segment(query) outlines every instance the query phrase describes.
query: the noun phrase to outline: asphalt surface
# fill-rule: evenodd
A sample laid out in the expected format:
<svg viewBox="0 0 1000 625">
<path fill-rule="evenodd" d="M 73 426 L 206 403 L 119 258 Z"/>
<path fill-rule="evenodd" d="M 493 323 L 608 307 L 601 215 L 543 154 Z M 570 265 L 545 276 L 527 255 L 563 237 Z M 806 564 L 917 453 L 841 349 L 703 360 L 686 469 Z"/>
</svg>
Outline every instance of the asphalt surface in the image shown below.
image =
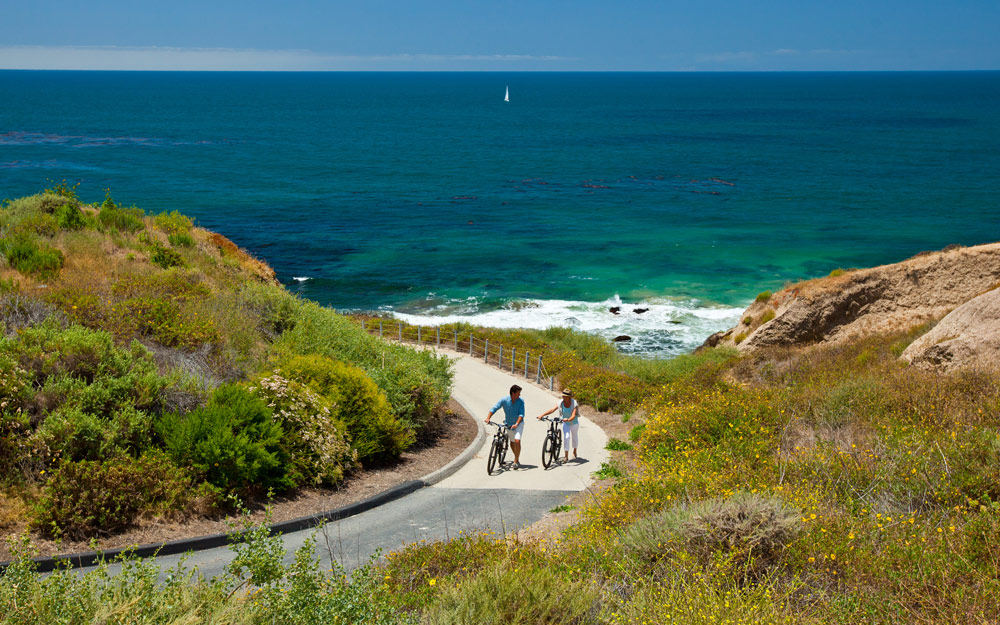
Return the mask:
<svg viewBox="0 0 1000 625">
<path fill-rule="evenodd" d="M 484 489 L 448 489 L 429 487 L 377 508 L 349 518 L 327 524 L 324 528 L 290 533 L 282 536 L 286 552 L 286 562 L 291 562 L 295 551 L 310 537 L 316 537 L 318 555 L 324 568 L 330 568 L 331 557 L 349 571 L 370 561 L 371 557 L 380 552 L 384 554 L 410 543 L 455 538 L 460 532 L 469 533 L 491 531 L 499 535 L 507 535 L 536 521 L 547 511 L 564 503 L 571 491 Z M 163 571 L 175 566 L 183 559 L 187 568 L 196 568 L 204 577 L 213 577 L 223 572 L 234 554 L 228 546 L 181 555 L 166 556 L 155 559 Z"/>
</svg>

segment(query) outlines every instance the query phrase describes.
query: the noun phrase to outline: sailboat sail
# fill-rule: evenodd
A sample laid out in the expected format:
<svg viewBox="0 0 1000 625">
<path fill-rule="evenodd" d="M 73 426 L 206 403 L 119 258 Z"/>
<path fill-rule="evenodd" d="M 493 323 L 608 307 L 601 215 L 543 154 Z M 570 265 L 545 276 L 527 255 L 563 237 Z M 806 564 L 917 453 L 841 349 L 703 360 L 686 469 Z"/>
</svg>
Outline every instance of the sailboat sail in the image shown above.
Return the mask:
<svg viewBox="0 0 1000 625">
<path fill-rule="evenodd" d="M 505 91 L 504 101 L 507 102 L 509 102 L 509 86 L 506 86 Z"/>
</svg>

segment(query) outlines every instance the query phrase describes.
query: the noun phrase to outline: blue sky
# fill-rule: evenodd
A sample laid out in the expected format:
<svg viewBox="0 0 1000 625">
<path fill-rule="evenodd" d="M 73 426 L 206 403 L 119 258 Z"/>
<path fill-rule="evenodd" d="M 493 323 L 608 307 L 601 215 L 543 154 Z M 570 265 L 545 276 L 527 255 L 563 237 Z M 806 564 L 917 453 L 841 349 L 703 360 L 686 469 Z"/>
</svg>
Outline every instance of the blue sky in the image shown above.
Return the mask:
<svg viewBox="0 0 1000 625">
<path fill-rule="evenodd" d="M 1000 1 L 885 0 L 789 1 L 715 0 L 711 2 L 554 0 L 508 1 L 455 0 L 426 2 L 399 0 L 314 1 L 110 0 L 3 0 L 0 4 L 0 68 L 39 69 L 249 69 L 272 70 L 654 70 L 951 70 L 1000 69 Z"/>
</svg>

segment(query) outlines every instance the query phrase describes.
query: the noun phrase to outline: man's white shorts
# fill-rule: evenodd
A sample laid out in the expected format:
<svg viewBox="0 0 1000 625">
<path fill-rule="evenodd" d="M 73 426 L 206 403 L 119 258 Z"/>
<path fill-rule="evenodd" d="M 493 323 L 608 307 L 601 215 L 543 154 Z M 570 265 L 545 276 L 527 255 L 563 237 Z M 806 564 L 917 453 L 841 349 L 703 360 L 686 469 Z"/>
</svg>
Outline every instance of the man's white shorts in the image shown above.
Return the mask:
<svg viewBox="0 0 1000 625">
<path fill-rule="evenodd" d="M 522 418 L 520 425 L 515 428 L 508 428 L 506 434 L 509 442 L 519 441 L 521 440 L 524 428 L 524 421 Z"/>
</svg>

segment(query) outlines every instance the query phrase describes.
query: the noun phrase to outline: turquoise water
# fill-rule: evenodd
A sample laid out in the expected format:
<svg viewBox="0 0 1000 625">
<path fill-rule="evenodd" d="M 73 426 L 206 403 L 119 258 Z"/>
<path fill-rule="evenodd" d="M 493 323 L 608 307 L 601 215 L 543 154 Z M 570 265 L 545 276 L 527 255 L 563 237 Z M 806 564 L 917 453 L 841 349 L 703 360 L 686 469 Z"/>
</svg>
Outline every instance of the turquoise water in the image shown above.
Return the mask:
<svg viewBox="0 0 1000 625">
<path fill-rule="evenodd" d="M 342 309 L 387 309 L 424 322 L 458 317 L 495 325 L 572 325 L 609 336 L 626 332 L 638 339 L 626 349 L 662 355 L 690 349 L 715 330 L 728 326 L 756 292 L 840 268 L 894 262 L 923 250 L 1000 240 L 1000 73 L 763 73 L 757 74 L 475 73 L 172 73 L 0 71 L 0 197 L 15 197 L 39 191 L 50 180 L 78 181 L 83 199 L 100 200 L 109 186 L 115 199 L 154 211 L 179 209 L 268 261 L 291 290 Z M 624 315 L 612 316 L 606 308 L 621 302 Z M 501 101 L 508 83 L 512 101 Z"/>
</svg>

